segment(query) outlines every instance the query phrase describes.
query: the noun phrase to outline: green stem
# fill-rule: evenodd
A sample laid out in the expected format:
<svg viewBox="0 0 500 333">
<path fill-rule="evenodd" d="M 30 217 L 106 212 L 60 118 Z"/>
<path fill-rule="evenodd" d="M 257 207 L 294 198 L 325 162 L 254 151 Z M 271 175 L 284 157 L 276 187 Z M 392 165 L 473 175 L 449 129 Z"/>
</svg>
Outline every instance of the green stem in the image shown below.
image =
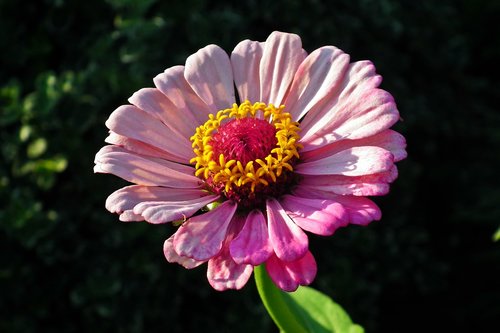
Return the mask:
<svg viewBox="0 0 500 333">
<path fill-rule="evenodd" d="M 276 287 L 267 274 L 264 266 L 261 265 L 254 268 L 254 276 L 259 294 L 266 309 L 273 320 L 282 332 L 291 333 L 307 333 L 307 332 L 292 312 L 289 306 L 285 301 L 284 297 L 288 296 L 283 291 Z"/>
</svg>

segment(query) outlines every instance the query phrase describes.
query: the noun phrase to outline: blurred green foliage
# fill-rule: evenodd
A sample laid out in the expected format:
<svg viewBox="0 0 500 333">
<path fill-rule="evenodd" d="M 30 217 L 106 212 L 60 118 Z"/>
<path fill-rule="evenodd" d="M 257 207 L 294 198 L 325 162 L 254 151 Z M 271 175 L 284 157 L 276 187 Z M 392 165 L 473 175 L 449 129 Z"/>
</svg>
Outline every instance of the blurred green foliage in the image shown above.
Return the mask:
<svg viewBox="0 0 500 333">
<path fill-rule="evenodd" d="M 164 261 L 161 244 L 173 231 L 172 226 L 156 226 L 139 223 L 124 224 L 103 209 L 106 196 L 125 183 L 115 177 L 92 174 L 93 158 L 106 136 L 105 119 L 137 89 L 152 85 L 152 77 L 166 68 L 184 62 L 187 55 L 212 42 L 230 51 L 242 39 L 264 40 L 273 29 L 299 33 L 308 52 L 322 45 L 333 44 L 351 54 L 353 60 L 371 59 L 384 77 L 383 88 L 395 95 L 403 120 L 396 128 L 407 137 L 410 157 L 400 164 L 400 176 L 389 196 L 375 199 L 385 212 L 382 221 L 365 228 L 349 227 L 328 238 L 311 237 L 311 247 L 319 264 L 318 278 L 313 286 L 327 293 L 369 332 L 426 332 L 430 328 L 451 332 L 490 332 L 500 313 L 500 247 L 491 239 L 500 222 L 500 187 L 496 176 L 500 166 L 500 116 L 498 102 L 500 44 L 495 39 L 499 34 L 500 3 L 496 0 L 421 2 L 388 0 L 288 1 L 254 0 L 243 2 L 196 0 L 174 1 L 93 0 L 81 1 L 49 0 L 19 2 L 0 0 L 0 236 L 0 332 L 276 332 L 259 300 L 252 281 L 242 291 L 219 293 L 211 289 L 205 279 L 205 267 L 189 271 Z"/>
</svg>

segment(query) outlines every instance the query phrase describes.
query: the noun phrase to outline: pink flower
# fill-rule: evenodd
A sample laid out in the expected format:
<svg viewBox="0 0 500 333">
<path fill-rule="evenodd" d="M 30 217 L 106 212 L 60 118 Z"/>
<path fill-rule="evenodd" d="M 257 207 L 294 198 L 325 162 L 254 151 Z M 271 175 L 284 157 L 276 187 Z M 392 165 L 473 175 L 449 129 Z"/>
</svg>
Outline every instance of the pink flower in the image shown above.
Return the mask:
<svg viewBox="0 0 500 333">
<path fill-rule="evenodd" d="M 397 175 L 396 162 L 406 157 L 404 137 L 389 128 L 400 118 L 393 97 L 387 92 L 378 88 L 382 80 L 369 60 L 350 63 L 349 56 L 333 46 L 322 47 L 309 54 L 302 48 L 300 37 L 293 34 L 273 32 L 265 42 L 241 41 L 229 56 L 217 45 L 206 46 L 188 58 L 185 65 L 169 68 L 154 78 L 155 88 L 142 88 L 129 99 L 130 105 L 121 106 L 113 112 L 105 124 L 111 131 L 105 142 L 110 143 L 95 155 L 95 172 L 111 173 L 134 184 L 113 192 L 106 201 L 106 209 L 119 215 L 121 221 L 145 221 L 156 224 L 176 221 L 180 228 L 163 244 L 167 261 L 178 263 L 189 269 L 208 261 L 208 281 L 217 290 L 242 289 L 257 265 L 264 264 L 274 283 L 285 291 L 293 291 L 300 285 L 309 285 L 317 273 L 316 263 L 308 248 L 308 233 L 331 236 L 337 228 L 350 224 L 365 225 L 381 217 L 380 209 L 366 196 L 385 195 Z"/>
</svg>

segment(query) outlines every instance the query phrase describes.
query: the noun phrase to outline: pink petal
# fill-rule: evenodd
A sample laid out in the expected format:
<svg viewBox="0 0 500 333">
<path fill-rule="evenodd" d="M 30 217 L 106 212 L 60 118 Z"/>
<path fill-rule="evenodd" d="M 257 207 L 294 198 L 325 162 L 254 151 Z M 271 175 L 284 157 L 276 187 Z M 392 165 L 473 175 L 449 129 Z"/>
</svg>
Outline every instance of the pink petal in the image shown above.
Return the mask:
<svg viewBox="0 0 500 333">
<path fill-rule="evenodd" d="M 341 101 L 346 99 L 353 93 L 373 89 L 378 87 L 382 81 L 382 77 L 376 73 L 376 70 L 373 64 L 369 61 L 359 61 L 350 64 L 344 75 L 343 80 L 338 90 L 335 94 L 331 95 L 324 105 L 319 105 L 309 112 L 301 123 L 302 130 L 308 130 L 314 125 L 331 112 L 331 108 Z"/>
<path fill-rule="evenodd" d="M 357 176 L 378 173 L 390 170 L 393 165 L 393 155 L 385 149 L 372 146 L 365 146 L 363 147 L 354 147 L 344 150 L 332 155 L 314 161 L 301 163 L 296 166 L 295 172 L 306 175 L 334 175 Z"/>
<path fill-rule="evenodd" d="M 112 113 L 106 122 L 106 126 L 111 130 L 117 134 L 137 140 L 160 149 L 181 159 L 187 164 L 194 155 L 190 143 L 186 140 L 179 138 L 177 135 L 158 119 L 154 118 L 137 107 L 130 105 L 122 105 Z"/>
<path fill-rule="evenodd" d="M 253 103 L 256 102 L 261 101 L 260 94 L 260 80 L 259 67 L 263 52 L 263 43 L 248 40 L 244 40 L 236 46 L 231 55 L 231 61 L 234 77 L 235 84 L 239 94 L 240 101 L 248 100 Z"/>
<path fill-rule="evenodd" d="M 177 263 L 181 265 L 187 269 L 191 269 L 199 266 L 205 262 L 203 261 L 199 261 L 186 257 L 181 256 L 176 253 L 173 245 L 174 239 L 174 235 L 173 235 L 165 241 L 164 246 L 164 255 L 168 262 L 173 263 Z"/>
<path fill-rule="evenodd" d="M 407 157 L 406 146 L 406 140 L 403 135 L 395 131 L 389 129 L 384 131 L 365 139 L 358 140 L 358 145 L 368 145 L 368 141 L 372 145 L 378 146 L 383 148 L 391 152 L 394 157 L 394 161 L 397 162 L 406 158 Z"/>
<path fill-rule="evenodd" d="M 326 157 L 347 149 L 358 146 L 375 146 L 383 148 L 393 154 L 395 163 L 407 157 L 406 149 L 406 139 L 400 134 L 390 129 L 387 129 L 375 135 L 360 139 L 352 140 L 348 139 L 344 140 L 336 141 L 330 144 L 322 146 L 316 149 L 307 151 L 301 151 L 301 161 L 311 161 Z"/>
<path fill-rule="evenodd" d="M 165 72 L 158 75 L 153 79 L 156 86 L 170 101 L 175 107 L 175 109 L 167 109 L 168 117 L 172 122 L 169 123 L 178 125 L 182 130 L 182 132 L 191 132 L 193 135 L 196 128 L 204 123 L 208 120 L 208 116 L 213 110 L 203 102 L 193 90 L 184 77 L 184 66 L 174 66 L 165 70 Z"/>
<path fill-rule="evenodd" d="M 131 209 L 141 202 L 165 200 L 171 200 L 176 199 L 180 201 L 193 199 L 207 196 L 207 192 L 200 189 L 177 189 L 151 186 L 131 185 L 132 186 L 127 186 L 116 191 L 109 196 L 106 201 L 106 208 L 113 213 L 119 213 Z"/>
<path fill-rule="evenodd" d="M 140 215 L 133 213 L 133 210 L 126 210 L 119 215 L 119 220 L 123 222 L 135 222 L 144 221 L 144 218 Z"/>
<path fill-rule="evenodd" d="M 366 225 L 375 220 L 377 221 L 381 219 L 381 212 L 379 207 L 371 200 L 365 197 L 340 196 L 336 200 L 342 204 L 346 209 L 349 213 L 350 219 L 350 223 L 360 225 Z"/>
<path fill-rule="evenodd" d="M 324 175 L 303 175 L 298 186 L 309 188 L 313 188 L 327 192 L 331 192 L 342 195 L 367 196 L 373 196 L 384 195 L 389 192 L 389 184 L 397 178 L 397 167 L 393 166 L 389 171 L 363 176 Z"/>
<path fill-rule="evenodd" d="M 213 288 L 219 291 L 223 291 L 229 289 L 241 289 L 248 281 L 253 271 L 253 266 L 248 264 L 237 264 L 232 258 L 226 250 L 224 253 L 213 258 L 208 261 L 207 277 L 210 284 Z"/>
<path fill-rule="evenodd" d="M 191 198 L 196 198 L 206 196 L 206 192 L 200 189 L 177 189 L 149 186 L 133 185 L 122 188 L 116 191 L 109 196 L 106 201 L 106 207 L 110 212 L 120 214 L 120 221 L 128 222 L 135 221 L 142 221 L 145 219 L 139 214 L 135 214 L 132 209 L 138 204 L 142 202 L 155 201 L 162 199 L 164 200 L 170 197 L 179 200 L 185 200 Z"/>
<path fill-rule="evenodd" d="M 315 278 L 317 271 L 317 267 L 315 259 L 308 250 L 305 255 L 298 260 L 291 262 L 286 262 L 281 260 L 275 255 L 270 258 L 266 263 L 266 269 L 270 277 L 275 284 L 284 291 L 291 292 L 295 291 L 299 285 L 309 285 Z"/>
<path fill-rule="evenodd" d="M 191 218 L 184 223 L 178 230 L 175 235 L 174 242 L 175 251 L 180 255 L 189 257 L 198 260 L 207 260 L 217 255 L 222 248 L 223 243 L 225 239 L 227 230 L 233 216 L 237 208 L 237 204 L 231 201 L 226 201 L 214 209 L 208 212 Z"/>
<path fill-rule="evenodd" d="M 165 223 L 177 220 L 185 220 L 210 203 L 215 201 L 220 197 L 217 195 L 210 195 L 188 200 L 180 200 L 180 199 L 169 201 L 157 201 L 143 202 L 134 207 L 134 213 L 142 215 L 148 222 L 155 224 Z"/>
<path fill-rule="evenodd" d="M 230 243 L 230 253 L 235 262 L 241 264 L 250 264 L 254 266 L 259 265 L 267 260 L 273 252 L 272 246 L 269 239 L 267 224 L 264 216 L 260 210 L 252 210 L 247 216 L 246 221 L 242 229 L 236 238 Z"/>
<path fill-rule="evenodd" d="M 341 87 L 336 95 L 331 95 L 325 104 L 309 112 L 301 124 L 302 132 L 302 137 L 301 141 L 304 145 L 304 152 L 343 139 L 358 139 L 376 134 L 392 126 L 400 117 L 393 99 L 391 95 L 385 91 L 375 88 L 381 83 L 381 77 L 376 75 L 374 66 L 369 62 L 358 62 L 350 65 Z"/>
<path fill-rule="evenodd" d="M 253 271 L 253 266 L 249 264 L 239 264 L 234 261 L 230 254 L 229 245 L 236 235 L 241 229 L 245 221 L 244 217 L 239 215 L 235 215 L 229 227 L 223 247 L 217 256 L 209 260 L 208 264 L 207 277 L 210 283 L 214 289 L 221 291 L 229 289 L 241 289 L 247 282 Z"/>
<path fill-rule="evenodd" d="M 331 200 L 336 201 L 343 205 L 349 214 L 349 221 L 351 224 L 366 225 L 374 220 L 380 220 L 381 216 L 381 212 L 378 206 L 371 200 L 365 197 L 360 197 L 334 194 L 329 192 L 326 192 L 312 188 L 306 188 L 301 186 L 294 188 L 293 193 L 297 196 Z"/>
<path fill-rule="evenodd" d="M 358 139 L 376 134 L 392 126 L 400 117 L 393 99 L 389 93 L 379 89 L 373 89 L 375 90 L 365 91 L 342 104 L 335 106 L 331 111 L 329 115 L 312 127 L 310 131 L 304 133 L 302 140 L 304 146 L 303 150 L 308 151 L 336 141 L 340 139 Z"/>
<path fill-rule="evenodd" d="M 277 106 L 283 103 L 284 98 L 287 92 L 295 74 L 299 66 L 305 57 L 302 47 L 301 41 L 298 35 L 279 32 L 273 32 L 266 40 L 260 65 L 260 96 L 262 101 L 268 104 L 271 103 Z"/>
<path fill-rule="evenodd" d="M 105 141 L 107 143 L 120 146 L 131 152 L 142 155 L 150 157 L 166 159 L 172 161 L 181 163 L 185 163 L 185 159 L 172 154 L 166 152 L 153 146 L 146 144 L 140 141 L 129 138 L 115 133 L 111 131 Z"/>
<path fill-rule="evenodd" d="M 208 106 L 212 112 L 216 112 L 222 109 L 230 108 L 235 101 L 235 97 L 233 83 L 233 77 L 230 60 L 226 52 L 216 45 L 208 45 L 187 58 L 184 73 L 186 79 L 196 93 Z"/>
<path fill-rule="evenodd" d="M 184 114 L 180 114 L 179 111 L 173 103 L 159 90 L 155 88 L 144 88 L 134 93 L 129 99 L 129 103 L 133 104 L 150 115 L 160 120 L 174 135 L 176 140 L 186 145 L 190 146 L 189 138 L 194 134 L 193 117 L 188 117 Z"/>
<path fill-rule="evenodd" d="M 333 46 L 326 46 L 314 51 L 302 62 L 294 76 L 293 82 L 290 88 L 290 92 L 284 103 L 287 107 L 287 111 L 292 115 L 292 119 L 299 120 L 321 101 L 331 95 L 336 93 L 341 84 L 349 64 L 349 56 Z"/>
<path fill-rule="evenodd" d="M 194 176 L 194 170 L 193 168 L 169 161 L 142 156 L 131 153 L 121 147 L 115 146 L 105 146 L 96 154 L 94 171 L 101 173 L 110 173 L 122 178 L 132 183 L 149 186 L 162 186 L 178 188 L 199 188 L 200 182 L 198 178 Z"/>
<path fill-rule="evenodd" d="M 133 209 L 134 206 L 141 202 L 149 200 L 153 200 L 159 198 L 155 192 L 156 189 L 165 189 L 160 187 L 149 187 L 137 185 L 131 185 L 120 189 L 114 192 L 108 197 L 106 201 L 105 206 L 111 213 L 116 213 L 120 214 L 125 211 Z"/>
<path fill-rule="evenodd" d="M 267 214 L 268 219 L 269 237 L 275 253 L 282 260 L 290 262 L 301 258 L 308 251 L 308 240 L 307 236 L 290 218 L 277 200 L 273 198 L 269 198 L 266 202 Z"/>
<path fill-rule="evenodd" d="M 298 226 L 307 231 L 320 235 L 328 236 L 333 234 L 335 230 L 348 224 L 349 215 L 342 205 L 335 201 L 322 199 L 313 199 L 286 195 L 281 198 L 280 202 L 287 213 Z"/>
</svg>

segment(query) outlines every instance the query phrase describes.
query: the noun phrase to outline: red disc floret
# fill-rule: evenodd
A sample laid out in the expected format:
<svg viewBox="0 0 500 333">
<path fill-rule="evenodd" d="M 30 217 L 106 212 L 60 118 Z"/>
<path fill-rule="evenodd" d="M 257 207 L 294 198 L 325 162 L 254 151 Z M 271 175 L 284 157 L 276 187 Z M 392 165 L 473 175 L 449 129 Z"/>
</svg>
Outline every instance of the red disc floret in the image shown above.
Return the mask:
<svg viewBox="0 0 500 333">
<path fill-rule="evenodd" d="M 265 120 L 255 118 L 247 117 L 248 118 L 234 119 L 220 126 L 217 131 L 212 137 L 210 143 L 214 153 L 214 157 L 218 157 L 222 153 L 227 161 L 232 160 L 240 161 L 244 165 L 249 162 L 258 159 L 264 159 L 277 144 L 276 134 L 276 130 L 274 126 Z"/>
</svg>

